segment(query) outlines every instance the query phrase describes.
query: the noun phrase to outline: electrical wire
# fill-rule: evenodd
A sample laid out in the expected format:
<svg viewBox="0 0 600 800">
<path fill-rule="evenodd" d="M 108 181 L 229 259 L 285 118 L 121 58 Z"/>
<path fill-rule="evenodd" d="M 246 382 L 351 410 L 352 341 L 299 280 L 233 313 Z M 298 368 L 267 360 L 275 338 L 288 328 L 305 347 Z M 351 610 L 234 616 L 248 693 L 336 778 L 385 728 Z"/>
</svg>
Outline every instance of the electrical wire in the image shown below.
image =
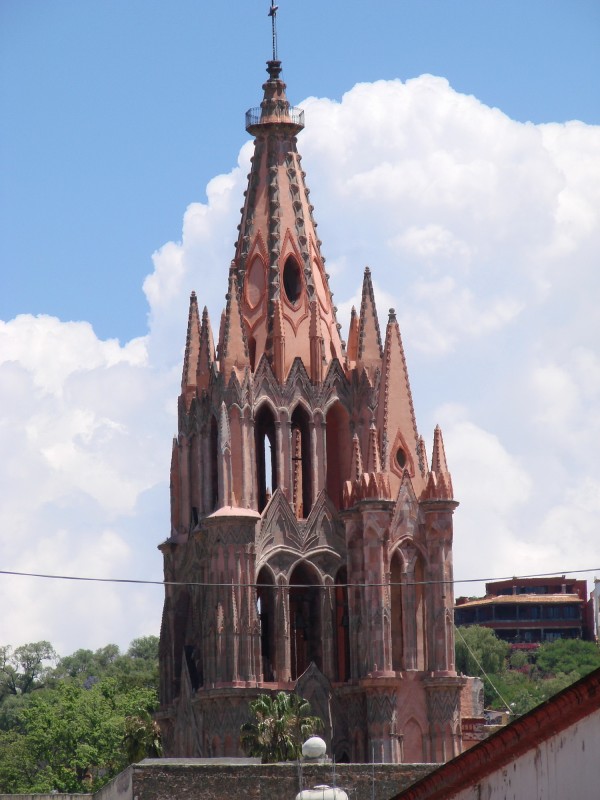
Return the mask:
<svg viewBox="0 0 600 800">
<path fill-rule="evenodd" d="M 499 691 L 485 671 L 482 665 L 479 661 L 460 630 L 456 625 L 454 628 L 456 634 L 457 632 L 460 638 L 481 671 L 506 708 L 509 714 L 513 713 L 511 708 L 505 700 Z"/>
<path fill-rule="evenodd" d="M 0 570 L 0 575 L 58 580 L 122 584 L 168 586 L 182 586 L 214 588 L 224 587 L 289 589 L 294 588 L 314 588 L 331 589 L 339 587 L 348 589 L 359 588 L 377 588 L 395 586 L 405 586 L 453 585 L 469 583 L 495 582 L 509 580 L 517 580 L 548 577 L 557 577 L 557 572 L 527 574 L 518 576 L 492 577 L 451 580 L 438 580 L 395 582 L 372 582 L 323 584 L 291 584 L 281 585 L 257 583 L 223 582 L 153 580 L 145 579 L 122 578 L 64 575 L 8 570 Z M 594 568 L 561 571 L 560 575 L 594 572 L 600 572 L 600 567 Z"/>
</svg>

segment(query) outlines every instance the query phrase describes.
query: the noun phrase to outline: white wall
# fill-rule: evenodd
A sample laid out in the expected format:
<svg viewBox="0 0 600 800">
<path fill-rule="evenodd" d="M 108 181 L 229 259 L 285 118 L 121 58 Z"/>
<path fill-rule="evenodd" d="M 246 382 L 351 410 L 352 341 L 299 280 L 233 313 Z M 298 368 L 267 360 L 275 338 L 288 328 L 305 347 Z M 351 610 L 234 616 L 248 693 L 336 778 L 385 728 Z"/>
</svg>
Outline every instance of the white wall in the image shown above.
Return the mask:
<svg viewBox="0 0 600 800">
<path fill-rule="evenodd" d="M 591 800 L 600 797 L 600 714 L 599 710 L 542 743 L 536 748 L 517 758 L 515 762 L 493 772 L 477 784 L 456 794 L 448 795 L 447 800 L 542 800 Z"/>
</svg>

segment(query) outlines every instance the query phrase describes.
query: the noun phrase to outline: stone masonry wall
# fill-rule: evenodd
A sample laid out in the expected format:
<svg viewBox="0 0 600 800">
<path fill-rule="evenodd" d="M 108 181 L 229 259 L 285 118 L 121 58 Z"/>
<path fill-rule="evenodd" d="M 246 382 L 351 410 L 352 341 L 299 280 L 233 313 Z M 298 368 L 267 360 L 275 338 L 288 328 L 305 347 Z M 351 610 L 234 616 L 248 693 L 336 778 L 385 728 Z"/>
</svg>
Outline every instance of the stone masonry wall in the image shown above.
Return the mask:
<svg viewBox="0 0 600 800">
<path fill-rule="evenodd" d="M 147 759 L 141 763 L 131 766 L 95 794 L 23 795 L 0 795 L 0 800 L 174 800 L 229 800 L 240 798 L 244 800 L 294 800 L 300 788 L 311 788 L 320 784 L 333 785 L 332 765 L 303 765 L 301 773 L 297 763 L 263 765 L 255 763 L 235 763 L 235 759 L 208 762 L 200 759 Z M 438 764 L 374 764 L 338 764 L 336 768 L 336 785 L 346 790 L 350 800 L 371 800 L 373 771 L 375 775 L 375 800 L 388 800 L 437 768 Z"/>
<path fill-rule="evenodd" d="M 243 765 L 194 763 L 194 760 L 158 759 L 145 761 L 133 767 L 133 797 L 137 800 L 170 800 L 175 797 L 179 800 L 230 800 L 237 797 L 246 800 L 294 800 L 300 788 L 310 788 L 320 784 L 333 785 L 332 765 L 302 765 L 302 776 L 296 763 L 263 765 L 259 764 Z M 439 765 L 432 764 L 375 764 L 375 800 L 387 800 L 425 776 Z M 336 768 L 336 785 L 347 790 L 350 800 L 366 800 L 371 799 L 373 766 L 368 764 L 338 764 Z"/>
</svg>

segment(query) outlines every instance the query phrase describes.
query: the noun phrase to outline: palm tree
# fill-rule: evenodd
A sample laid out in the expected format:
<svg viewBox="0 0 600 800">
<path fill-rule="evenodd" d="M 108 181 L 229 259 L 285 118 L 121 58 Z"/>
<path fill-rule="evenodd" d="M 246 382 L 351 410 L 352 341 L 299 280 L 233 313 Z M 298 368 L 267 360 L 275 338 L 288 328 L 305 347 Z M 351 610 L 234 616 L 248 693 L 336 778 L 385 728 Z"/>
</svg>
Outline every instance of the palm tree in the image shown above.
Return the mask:
<svg viewBox="0 0 600 800">
<path fill-rule="evenodd" d="M 126 752 L 129 765 L 145 758 L 162 757 L 163 752 L 159 725 L 147 710 L 140 708 L 136 714 L 125 717 L 125 732 L 122 743 Z"/>
<path fill-rule="evenodd" d="M 319 717 L 310 716 L 310 703 L 298 695 L 281 691 L 274 696 L 263 694 L 249 704 L 252 719 L 242 725 L 240 733 L 242 747 L 249 756 L 261 757 L 263 763 L 272 763 L 299 759 L 303 741 L 323 726 Z"/>
</svg>

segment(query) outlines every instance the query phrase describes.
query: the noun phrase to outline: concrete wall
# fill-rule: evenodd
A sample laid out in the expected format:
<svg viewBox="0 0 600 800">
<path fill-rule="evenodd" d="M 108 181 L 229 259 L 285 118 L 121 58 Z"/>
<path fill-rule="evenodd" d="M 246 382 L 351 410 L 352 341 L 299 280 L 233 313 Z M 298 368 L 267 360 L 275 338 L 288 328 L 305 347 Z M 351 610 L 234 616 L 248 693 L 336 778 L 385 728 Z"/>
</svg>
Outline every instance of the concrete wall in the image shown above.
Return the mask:
<svg viewBox="0 0 600 800">
<path fill-rule="evenodd" d="M 94 800 L 132 800 L 133 796 L 132 782 L 133 768 L 130 766 L 93 795 Z M 56 795 L 53 799 L 56 800 Z"/>
<path fill-rule="evenodd" d="M 301 777 L 298 766 L 294 763 L 268 765 L 212 763 L 197 759 L 148 759 L 133 767 L 133 797 L 137 800 L 171 800 L 175 797 L 179 800 L 230 800 L 237 797 L 246 800 L 293 800 L 300 788 L 310 788 L 319 784 L 333 785 L 332 765 L 303 765 Z M 389 764 L 375 764 L 375 800 L 387 800 L 433 770 L 438 765 L 428 764 L 405 765 Z M 341 764 L 336 766 L 336 785 L 347 790 L 351 800 L 371 797 L 373 766 L 366 764 Z"/>
</svg>

